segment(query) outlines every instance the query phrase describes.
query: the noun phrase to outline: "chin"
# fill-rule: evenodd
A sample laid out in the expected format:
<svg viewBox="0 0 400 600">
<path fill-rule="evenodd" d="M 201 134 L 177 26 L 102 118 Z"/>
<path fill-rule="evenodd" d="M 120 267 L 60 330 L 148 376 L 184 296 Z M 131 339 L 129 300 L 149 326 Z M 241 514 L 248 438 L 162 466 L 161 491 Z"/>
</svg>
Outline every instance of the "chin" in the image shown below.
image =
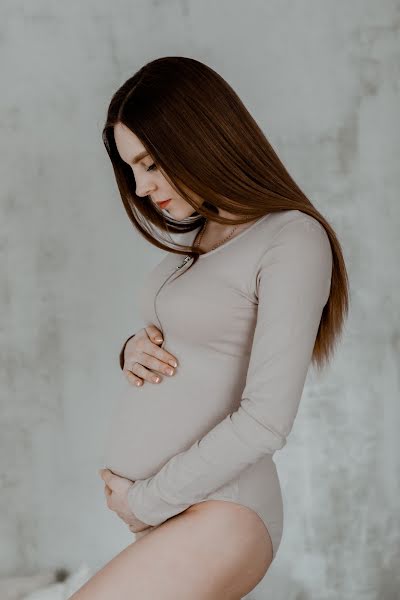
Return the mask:
<svg viewBox="0 0 400 600">
<path fill-rule="evenodd" d="M 194 218 L 200 214 L 189 205 L 187 203 L 183 206 L 176 205 L 177 203 L 175 202 L 175 206 L 169 206 L 162 211 L 168 214 L 177 221 L 180 221 L 191 217 Z"/>
<path fill-rule="evenodd" d="M 174 219 L 178 221 L 180 221 L 188 217 L 189 215 L 182 214 L 184 215 L 182 215 L 180 211 L 174 211 L 173 209 L 171 210 L 170 208 L 166 208 L 165 211 Z"/>
</svg>

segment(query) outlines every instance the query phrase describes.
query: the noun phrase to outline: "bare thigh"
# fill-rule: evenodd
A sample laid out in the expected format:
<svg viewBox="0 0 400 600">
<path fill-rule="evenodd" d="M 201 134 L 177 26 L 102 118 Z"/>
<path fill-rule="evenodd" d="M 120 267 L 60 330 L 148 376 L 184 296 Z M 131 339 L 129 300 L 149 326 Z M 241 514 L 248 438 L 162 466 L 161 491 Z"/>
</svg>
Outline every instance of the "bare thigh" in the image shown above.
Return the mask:
<svg viewBox="0 0 400 600">
<path fill-rule="evenodd" d="M 248 508 L 229 501 L 210 500 L 196 504 L 151 530 L 126 548 L 102 568 L 72 596 L 69 600 L 132 600 L 138 598 L 142 600 L 188 600 L 239 600 L 253 589 L 266 573 L 272 560 L 272 545 L 263 522 L 257 514 Z"/>
</svg>

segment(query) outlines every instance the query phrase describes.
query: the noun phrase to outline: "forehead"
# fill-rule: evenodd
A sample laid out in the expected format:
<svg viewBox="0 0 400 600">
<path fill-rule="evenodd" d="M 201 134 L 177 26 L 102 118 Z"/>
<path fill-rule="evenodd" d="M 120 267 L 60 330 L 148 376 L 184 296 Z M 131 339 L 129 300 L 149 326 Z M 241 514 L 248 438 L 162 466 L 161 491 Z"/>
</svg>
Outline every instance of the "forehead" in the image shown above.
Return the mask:
<svg viewBox="0 0 400 600">
<path fill-rule="evenodd" d="M 125 162 L 130 162 L 132 158 L 141 152 L 145 151 L 145 148 L 140 140 L 131 130 L 121 123 L 117 123 L 114 127 L 114 135 L 115 141 L 118 151 Z"/>
</svg>

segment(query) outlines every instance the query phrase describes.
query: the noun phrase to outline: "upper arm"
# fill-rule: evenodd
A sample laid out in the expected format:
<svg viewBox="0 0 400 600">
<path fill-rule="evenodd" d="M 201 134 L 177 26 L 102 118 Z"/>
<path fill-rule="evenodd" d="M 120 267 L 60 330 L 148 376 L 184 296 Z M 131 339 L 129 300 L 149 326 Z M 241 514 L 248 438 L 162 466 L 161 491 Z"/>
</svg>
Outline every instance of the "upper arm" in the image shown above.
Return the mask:
<svg viewBox="0 0 400 600">
<path fill-rule="evenodd" d="M 257 318 L 247 376 L 242 398 L 242 409 L 276 434 L 278 440 L 277 447 L 282 447 L 293 423 L 302 393 L 318 330 L 323 308 L 329 297 L 332 267 L 332 253 L 328 236 L 323 226 L 309 218 L 300 218 L 285 224 L 275 236 L 258 263 L 256 273 Z"/>
</svg>

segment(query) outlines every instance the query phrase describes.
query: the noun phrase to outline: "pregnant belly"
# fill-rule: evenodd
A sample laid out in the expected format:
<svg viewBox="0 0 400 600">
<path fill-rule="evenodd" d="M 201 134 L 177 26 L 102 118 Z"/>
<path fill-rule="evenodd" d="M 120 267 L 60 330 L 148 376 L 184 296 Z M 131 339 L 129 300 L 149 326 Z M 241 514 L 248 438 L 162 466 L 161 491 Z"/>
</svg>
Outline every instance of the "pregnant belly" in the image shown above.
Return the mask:
<svg viewBox="0 0 400 600">
<path fill-rule="evenodd" d="M 245 370 L 242 358 L 221 356 L 202 367 L 196 366 L 205 362 L 193 360 L 193 352 L 189 364 L 177 354 L 179 365 L 173 377 L 165 375 L 159 384 L 153 384 L 145 381 L 142 387 L 136 387 L 126 381 L 116 400 L 114 410 L 106 437 L 105 450 L 105 466 L 117 474 L 132 480 L 144 479 L 156 474 L 171 457 L 189 448 L 194 442 L 202 437 L 227 415 L 238 408 L 245 381 Z"/>
</svg>

